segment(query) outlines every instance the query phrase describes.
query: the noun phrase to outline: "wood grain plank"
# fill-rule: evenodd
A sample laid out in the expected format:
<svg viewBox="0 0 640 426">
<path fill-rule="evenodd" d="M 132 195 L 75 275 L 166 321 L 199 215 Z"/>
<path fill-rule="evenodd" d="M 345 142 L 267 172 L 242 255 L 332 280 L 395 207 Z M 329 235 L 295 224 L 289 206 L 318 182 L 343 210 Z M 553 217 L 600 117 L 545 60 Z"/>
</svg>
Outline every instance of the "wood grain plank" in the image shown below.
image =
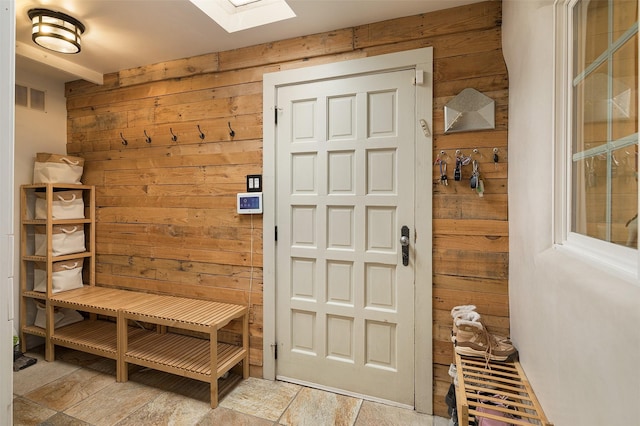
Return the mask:
<svg viewBox="0 0 640 426">
<path fill-rule="evenodd" d="M 218 62 L 218 55 L 214 53 L 154 64 L 121 71 L 119 74 L 120 87 L 124 87 L 147 82 L 189 76 L 219 71 Z"/>
<path fill-rule="evenodd" d="M 473 235 L 496 236 L 508 237 L 508 221 L 504 220 L 469 220 L 447 219 L 433 219 L 433 231 L 434 235 L 442 234 L 455 235 Z"/>
<path fill-rule="evenodd" d="M 489 1 L 409 17 L 390 20 L 355 27 L 354 48 L 363 48 L 375 45 L 395 43 L 409 39 L 425 38 L 437 35 L 476 31 L 496 27 L 501 21 L 501 2 Z"/>
<path fill-rule="evenodd" d="M 262 65 L 278 63 L 310 57 L 322 56 L 353 50 L 353 29 L 344 29 L 290 39 L 222 52 L 219 55 L 220 70 L 233 70 Z"/>
<path fill-rule="evenodd" d="M 442 58 L 434 61 L 434 79 L 438 81 L 450 81 L 471 78 L 506 75 L 507 71 L 502 52 L 499 48 L 493 51 L 476 53 L 447 58 Z"/>
</svg>

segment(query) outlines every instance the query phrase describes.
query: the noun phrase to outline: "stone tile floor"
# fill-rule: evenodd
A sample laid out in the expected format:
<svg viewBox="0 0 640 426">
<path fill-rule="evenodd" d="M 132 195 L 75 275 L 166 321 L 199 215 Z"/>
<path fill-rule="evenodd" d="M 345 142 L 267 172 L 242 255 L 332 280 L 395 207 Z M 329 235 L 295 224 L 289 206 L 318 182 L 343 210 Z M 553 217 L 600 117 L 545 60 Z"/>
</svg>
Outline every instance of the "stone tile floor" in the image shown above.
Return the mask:
<svg viewBox="0 0 640 426">
<path fill-rule="evenodd" d="M 195 425 L 311 425 L 315 426 L 328 425 L 360 426 L 407 425 L 448 426 L 448 420 L 361 399 L 332 393 L 284 382 L 250 378 L 241 382 L 220 399 L 219 407 L 211 409 L 209 403 L 209 388 L 206 383 L 147 369 L 131 371 L 128 383 L 115 382 L 115 361 L 63 348 L 56 348 L 56 362 L 45 362 L 42 353 L 34 352 L 25 354 L 39 359 L 36 364 L 14 374 L 14 426 L 25 425 L 77 426 L 172 425 L 188 426 Z"/>
</svg>

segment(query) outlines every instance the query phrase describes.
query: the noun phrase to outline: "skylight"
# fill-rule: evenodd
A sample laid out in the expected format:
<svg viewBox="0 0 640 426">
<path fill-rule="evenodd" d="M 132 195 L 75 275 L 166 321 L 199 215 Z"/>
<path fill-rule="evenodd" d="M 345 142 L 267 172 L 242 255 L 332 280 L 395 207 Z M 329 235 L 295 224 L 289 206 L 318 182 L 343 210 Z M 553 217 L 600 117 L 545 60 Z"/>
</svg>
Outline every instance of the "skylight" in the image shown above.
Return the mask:
<svg viewBox="0 0 640 426">
<path fill-rule="evenodd" d="M 291 18 L 296 16 L 285 0 L 189 0 L 229 33 L 247 29 Z"/>
<path fill-rule="evenodd" d="M 250 3 L 258 2 L 262 0 L 229 0 L 234 6 L 238 7 L 246 5 Z"/>
</svg>

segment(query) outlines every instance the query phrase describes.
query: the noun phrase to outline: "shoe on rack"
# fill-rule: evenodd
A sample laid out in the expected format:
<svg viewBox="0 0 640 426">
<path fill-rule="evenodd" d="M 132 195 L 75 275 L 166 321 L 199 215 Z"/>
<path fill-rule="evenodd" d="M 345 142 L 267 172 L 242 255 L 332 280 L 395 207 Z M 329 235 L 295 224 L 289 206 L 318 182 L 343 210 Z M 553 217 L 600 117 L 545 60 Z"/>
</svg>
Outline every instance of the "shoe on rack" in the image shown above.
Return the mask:
<svg viewBox="0 0 640 426">
<path fill-rule="evenodd" d="M 510 341 L 506 340 L 501 340 L 492 334 L 488 332 L 481 322 L 477 321 L 470 321 L 459 318 L 454 321 L 457 328 L 455 343 L 455 350 L 459 355 L 475 357 L 483 357 L 487 362 L 491 360 L 496 361 L 505 361 L 517 357 L 517 351 Z"/>
<path fill-rule="evenodd" d="M 463 305 L 454 307 L 451 311 L 451 315 L 453 319 L 453 325 L 451 333 L 451 339 L 452 343 L 456 343 L 455 342 L 457 331 L 456 320 L 461 319 L 469 321 L 478 322 L 482 323 L 481 315 L 475 311 L 476 307 L 475 305 Z M 493 334 L 496 339 L 511 344 L 510 338 L 508 336 L 504 336 L 496 334 Z"/>
<path fill-rule="evenodd" d="M 458 315 L 460 313 L 465 312 L 474 311 L 478 308 L 474 305 L 458 305 L 460 306 L 455 306 L 451 311 L 451 317 L 455 319 Z"/>
<path fill-rule="evenodd" d="M 457 320 L 460 319 L 467 321 L 476 322 L 481 322 L 481 315 L 473 310 L 466 311 L 460 310 L 454 314 L 452 310 L 453 324 L 451 335 L 451 341 L 455 343 L 455 341 L 458 330 L 456 323 Z"/>
<path fill-rule="evenodd" d="M 453 326 L 451 334 L 451 342 L 455 342 L 456 329 L 455 322 L 456 318 L 463 316 L 466 316 L 469 312 L 473 312 L 477 309 L 476 305 L 460 305 L 454 307 L 451 311 L 451 315 L 453 319 Z"/>
</svg>

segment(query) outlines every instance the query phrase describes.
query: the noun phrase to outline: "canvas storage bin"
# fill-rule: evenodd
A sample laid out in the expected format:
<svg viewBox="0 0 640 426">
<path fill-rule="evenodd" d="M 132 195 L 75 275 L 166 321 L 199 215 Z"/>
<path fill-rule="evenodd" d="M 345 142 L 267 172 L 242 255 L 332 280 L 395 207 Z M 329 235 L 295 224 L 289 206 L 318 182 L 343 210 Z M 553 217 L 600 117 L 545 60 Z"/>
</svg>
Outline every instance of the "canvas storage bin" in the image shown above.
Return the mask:
<svg viewBox="0 0 640 426">
<path fill-rule="evenodd" d="M 33 173 L 33 183 L 57 183 L 80 184 L 83 171 L 84 162 L 84 158 L 64 155 L 45 153 L 37 153 Z"/>
<path fill-rule="evenodd" d="M 83 200 L 83 194 L 82 190 L 67 190 L 63 191 L 54 191 L 52 197 L 52 219 L 83 219 L 85 216 L 85 206 Z M 47 219 L 47 201 L 45 192 L 36 192 L 35 213 L 35 219 Z"/>
<path fill-rule="evenodd" d="M 82 275 L 83 263 L 83 259 L 68 260 L 70 261 L 54 262 L 52 265 L 52 294 L 83 287 L 83 279 Z M 38 262 L 34 262 L 34 291 L 42 292 L 46 292 L 47 288 L 47 277 L 46 264 Z"/>
<path fill-rule="evenodd" d="M 54 310 L 54 328 L 61 327 L 81 321 L 85 318 L 80 313 L 75 310 L 67 308 L 55 307 Z M 37 302 L 36 305 L 36 315 L 34 325 L 42 328 L 46 328 L 46 308 L 43 303 Z"/>
<path fill-rule="evenodd" d="M 82 252 L 86 251 L 85 244 L 85 234 L 83 225 L 54 225 L 52 228 L 52 256 L 58 256 Z M 34 238 L 35 244 L 35 256 L 47 256 L 47 235 L 45 226 L 36 226 Z"/>
</svg>

